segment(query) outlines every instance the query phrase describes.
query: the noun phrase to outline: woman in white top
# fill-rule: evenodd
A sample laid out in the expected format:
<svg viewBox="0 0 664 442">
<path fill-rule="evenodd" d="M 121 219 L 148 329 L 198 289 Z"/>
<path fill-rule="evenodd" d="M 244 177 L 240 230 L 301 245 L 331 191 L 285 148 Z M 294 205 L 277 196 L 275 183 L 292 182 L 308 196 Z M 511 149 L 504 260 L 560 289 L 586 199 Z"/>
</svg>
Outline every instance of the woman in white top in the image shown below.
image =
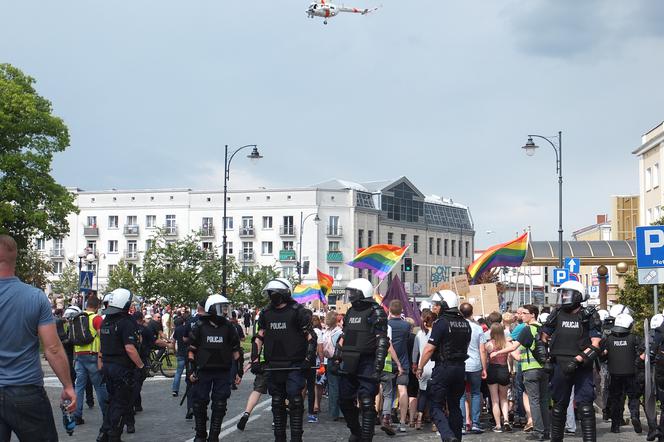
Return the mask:
<svg viewBox="0 0 664 442">
<path fill-rule="evenodd" d="M 429 339 L 433 323 L 435 319 L 435 315 L 430 311 L 425 311 L 422 315 L 422 325 L 416 336 L 416 340 L 413 349 L 412 359 L 414 368 L 416 370 L 419 359 Z M 424 367 L 422 376 L 419 380 L 419 390 L 417 409 L 418 412 L 415 427 L 419 431 L 422 426 L 422 417 L 428 404 L 428 400 L 426 392 L 428 382 L 431 378 L 432 372 L 436 361 L 430 360 Z M 436 431 L 435 425 L 433 425 L 432 431 Z"/>
</svg>

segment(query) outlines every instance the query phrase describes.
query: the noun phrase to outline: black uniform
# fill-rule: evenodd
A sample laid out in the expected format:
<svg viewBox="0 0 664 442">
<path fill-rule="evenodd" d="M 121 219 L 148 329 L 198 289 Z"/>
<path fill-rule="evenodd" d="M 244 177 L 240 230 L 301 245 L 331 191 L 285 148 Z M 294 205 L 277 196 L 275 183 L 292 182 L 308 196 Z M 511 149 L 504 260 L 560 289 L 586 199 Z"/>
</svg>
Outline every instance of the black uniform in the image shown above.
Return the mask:
<svg viewBox="0 0 664 442">
<path fill-rule="evenodd" d="M 275 441 L 280 442 L 286 442 L 286 410 L 285 401 L 288 397 L 290 415 L 291 441 L 302 441 L 304 406 L 302 392 L 305 386 L 305 379 L 300 369 L 306 369 L 315 360 L 316 336 L 311 325 L 312 312 L 291 299 L 284 307 L 278 308 L 271 304 L 262 311 L 259 318 L 259 329 L 264 331 L 263 344 L 263 352 L 268 371 L 268 390 L 272 398 L 272 407 L 274 427 Z M 252 355 L 253 362 L 259 355 Z M 311 354 L 313 348 L 313 359 Z"/>
<path fill-rule="evenodd" d="M 554 405 L 552 412 L 551 429 L 551 442 L 560 442 L 564 436 L 564 425 L 566 417 L 566 412 L 570 399 L 572 388 L 574 388 L 574 397 L 581 416 L 582 435 L 584 442 L 596 441 L 596 425 L 593 405 L 594 397 L 594 388 L 593 369 L 594 361 L 599 355 L 599 348 L 591 348 L 591 359 L 584 356 L 584 350 L 592 347 L 590 338 L 601 338 L 601 320 L 593 307 L 580 308 L 574 314 L 561 308 L 554 309 L 543 327 L 543 332 L 550 336 L 550 353 L 555 366 L 551 380 L 551 388 Z M 584 358 L 584 362 L 579 363 L 574 359 L 578 354 Z"/>
<path fill-rule="evenodd" d="M 437 348 L 432 358 L 435 362 L 435 366 L 427 388 L 427 395 L 430 402 L 431 416 L 443 440 L 462 439 L 462 431 L 463 419 L 459 405 L 465 389 L 465 361 L 468 357 L 468 348 L 472 333 L 469 322 L 455 308 L 443 311 L 438 319 L 434 322 L 428 343 Z M 449 410 L 449 417 L 445 413 L 445 409 Z"/>
<path fill-rule="evenodd" d="M 363 441 L 372 441 L 376 416 L 374 400 L 379 388 L 380 379 L 389 347 L 389 340 L 387 336 L 387 317 L 383 308 L 371 299 L 364 299 L 352 303 L 351 307 L 345 316 L 343 330 L 343 345 L 341 349 L 341 373 L 339 393 L 339 404 L 347 425 L 351 432 L 351 438 Z"/>
<path fill-rule="evenodd" d="M 654 330 L 653 337 L 653 344 L 651 348 L 654 358 L 655 370 L 655 383 L 657 391 L 657 400 L 660 401 L 660 413 L 658 429 L 658 436 L 664 435 L 664 324 Z"/>
<path fill-rule="evenodd" d="M 103 321 L 100 331 L 100 340 L 103 366 L 102 372 L 106 379 L 109 403 L 100 432 L 100 439 L 112 442 L 119 442 L 126 416 L 131 413 L 133 387 L 135 374 L 135 365 L 129 357 L 125 349 L 125 345 L 130 344 L 139 347 L 140 342 L 136 325 L 126 312 L 107 315 Z"/>
<path fill-rule="evenodd" d="M 232 323 L 224 316 L 202 316 L 191 330 L 190 337 L 190 351 L 195 354 L 195 367 L 197 380 L 192 389 L 192 397 L 196 434 L 195 442 L 204 442 L 207 435 L 206 426 L 208 404 L 212 399 L 212 411 L 210 419 L 210 433 L 208 441 L 217 441 L 221 431 L 221 427 L 227 408 L 227 401 L 231 393 L 231 366 L 236 363 L 233 354 L 240 351 L 240 341 L 236 330 Z"/>
</svg>

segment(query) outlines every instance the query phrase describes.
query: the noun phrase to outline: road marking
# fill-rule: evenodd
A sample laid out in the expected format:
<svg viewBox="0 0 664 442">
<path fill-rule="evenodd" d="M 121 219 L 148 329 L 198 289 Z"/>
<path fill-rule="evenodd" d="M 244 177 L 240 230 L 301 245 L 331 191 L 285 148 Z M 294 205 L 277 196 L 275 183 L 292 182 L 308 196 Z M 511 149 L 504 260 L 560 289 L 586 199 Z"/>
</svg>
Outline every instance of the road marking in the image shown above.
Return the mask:
<svg viewBox="0 0 664 442">
<path fill-rule="evenodd" d="M 48 377 L 44 377 L 44 387 L 57 388 L 63 387 L 59 380 L 56 376 L 50 376 Z M 162 375 L 158 375 L 152 377 L 146 378 L 144 382 L 151 383 L 151 382 L 162 381 L 167 380 L 172 382 L 172 378 L 167 378 Z"/>
</svg>

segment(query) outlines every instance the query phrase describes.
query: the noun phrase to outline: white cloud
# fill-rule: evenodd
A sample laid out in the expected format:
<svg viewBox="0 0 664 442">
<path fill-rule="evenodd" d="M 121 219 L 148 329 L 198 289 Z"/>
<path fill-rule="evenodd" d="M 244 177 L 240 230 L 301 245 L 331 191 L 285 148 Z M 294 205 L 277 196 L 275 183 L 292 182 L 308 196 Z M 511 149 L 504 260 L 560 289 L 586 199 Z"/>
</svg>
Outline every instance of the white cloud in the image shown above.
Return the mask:
<svg viewBox="0 0 664 442">
<path fill-rule="evenodd" d="M 198 190 L 209 189 L 223 189 L 224 164 L 220 162 L 205 162 L 195 166 L 196 172 L 189 176 L 188 180 L 191 184 L 191 187 Z M 256 189 L 261 187 L 272 188 L 276 187 L 274 181 L 258 175 L 259 169 L 255 169 L 250 166 L 244 167 L 231 167 L 228 185 L 229 190 L 246 189 Z"/>
</svg>

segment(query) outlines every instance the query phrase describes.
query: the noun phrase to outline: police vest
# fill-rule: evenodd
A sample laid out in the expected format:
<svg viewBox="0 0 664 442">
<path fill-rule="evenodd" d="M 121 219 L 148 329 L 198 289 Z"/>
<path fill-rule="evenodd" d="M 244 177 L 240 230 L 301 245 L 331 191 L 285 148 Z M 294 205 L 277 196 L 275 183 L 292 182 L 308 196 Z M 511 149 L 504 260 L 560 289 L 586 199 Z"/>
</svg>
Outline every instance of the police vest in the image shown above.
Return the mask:
<svg viewBox="0 0 664 442">
<path fill-rule="evenodd" d="M 612 334 L 605 340 L 605 347 L 608 353 L 608 369 L 610 374 L 615 375 L 635 375 L 635 362 L 637 358 L 636 343 L 636 339 L 634 335 L 621 333 L 620 335 Z"/>
<path fill-rule="evenodd" d="M 536 343 L 535 342 L 541 324 L 537 323 L 527 325 L 533 337 L 533 341 L 529 347 L 526 347 L 522 345 L 519 347 L 520 353 L 520 366 L 522 371 L 542 368 L 542 366 L 535 358 L 532 353 L 532 351 L 535 347 Z"/>
<path fill-rule="evenodd" d="M 262 315 L 265 326 L 264 335 L 264 354 L 266 362 L 301 362 L 306 358 L 307 340 L 302 330 L 298 320 L 299 310 L 304 307 L 296 303 L 292 303 L 281 309 L 277 309 L 269 307 L 263 311 Z"/>
<path fill-rule="evenodd" d="M 98 353 L 100 348 L 100 337 L 98 332 L 93 325 L 94 319 L 100 316 L 96 313 L 83 312 L 82 314 L 86 314 L 88 317 L 88 327 L 92 336 L 94 336 L 93 341 L 87 345 L 79 346 L 78 345 L 74 346 L 74 352 L 76 353 L 83 352 Z"/>
<path fill-rule="evenodd" d="M 443 312 L 439 320 L 445 322 L 449 332 L 447 337 L 441 344 L 438 354 L 438 360 L 441 362 L 464 362 L 468 357 L 468 348 L 472 333 L 469 322 L 462 317 L 458 312 Z"/>
<path fill-rule="evenodd" d="M 198 348 L 196 355 L 196 363 L 200 369 L 221 369 L 225 370 L 230 369 L 233 358 L 233 350 L 231 346 L 231 339 L 233 335 L 234 327 L 226 319 L 217 328 L 207 320 L 200 320 L 198 326 L 198 342 L 193 344 Z"/>
<path fill-rule="evenodd" d="M 375 354 L 377 345 L 376 338 L 376 333 L 373 322 L 374 308 L 383 308 L 366 302 L 366 307 L 361 310 L 355 307 L 350 307 L 344 320 L 343 334 L 344 332 L 343 351 L 346 352 L 357 353 L 365 355 Z"/>
<path fill-rule="evenodd" d="M 554 332 L 552 337 L 550 349 L 551 355 L 556 356 L 574 357 L 591 344 L 589 336 L 588 325 L 584 322 L 581 309 L 576 313 L 568 313 L 561 309 L 557 313 Z"/>
<path fill-rule="evenodd" d="M 129 321 L 128 315 L 121 313 L 119 314 L 107 315 L 103 321 L 100 331 L 100 344 L 102 355 L 102 359 L 104 363 L 109 362 L 119 364 L 130 368 L 133 364 L 126 352 L 122 338 L 119 329 L 120 325 L 128 326 L 128 324 L 121 324 L 125 321 Z"/>
</svg>

